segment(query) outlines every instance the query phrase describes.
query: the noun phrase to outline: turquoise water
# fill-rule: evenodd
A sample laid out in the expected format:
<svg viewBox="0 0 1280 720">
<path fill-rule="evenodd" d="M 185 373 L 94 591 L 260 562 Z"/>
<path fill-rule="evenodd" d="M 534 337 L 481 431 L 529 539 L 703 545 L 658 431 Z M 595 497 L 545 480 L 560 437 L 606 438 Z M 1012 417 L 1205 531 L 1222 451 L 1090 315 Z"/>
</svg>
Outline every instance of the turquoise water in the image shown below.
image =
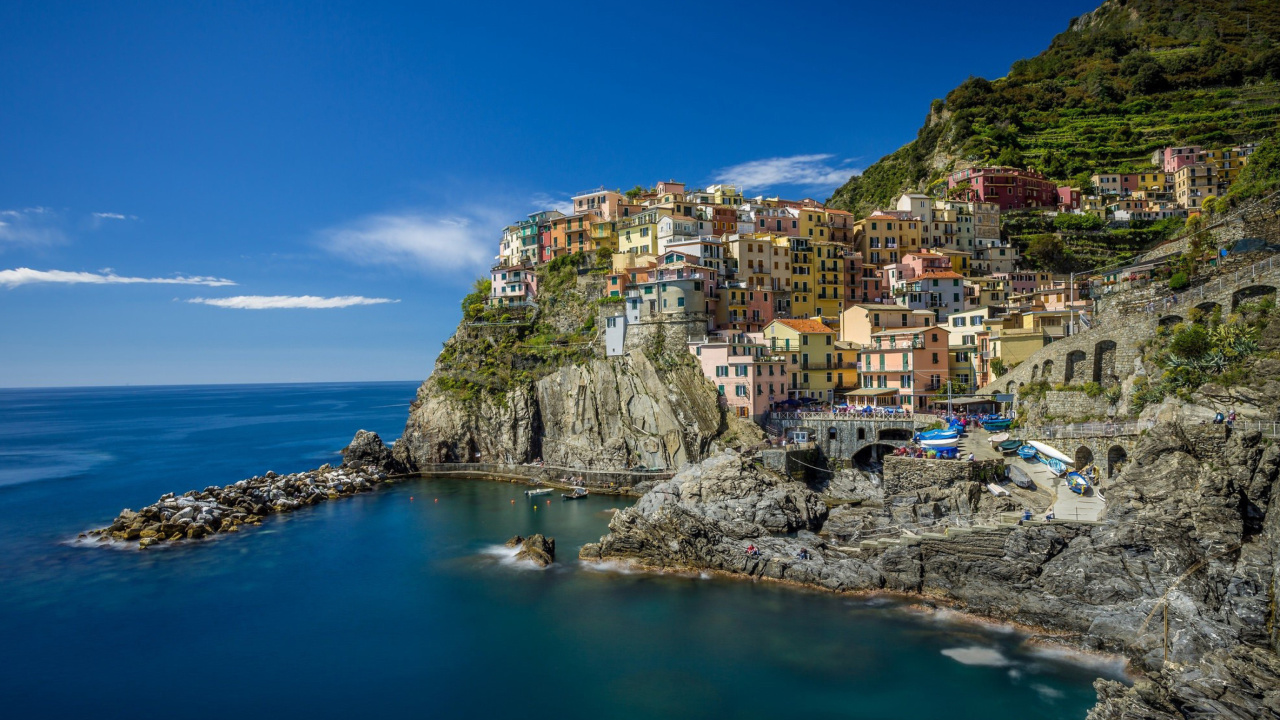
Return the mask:
<svg viewBox="0 0 1280 720">
<path fill-rule="evenodd" d="M 146 505 L 164 492 L 222 484 L 271 469 L 284 473 L 330 462 L 358 427 L 396 437 L 417 384 L 373 384 L 0 391 L 0 646 L 9 660 L 0 676 L 5 718 L 133 718 L 160 713 L 190 718 L 419 718 L 423 717 L 572 718 L 774 718 L 786 715 L 823 718 L 1082 718 L 1094 701 L 1091 680 L 1115 668 L 1090 668 L 1026 651 L 1017 635 L 911 612 L 885 600 L 851 598 L 732 580 L 626 574 L 579 565 L 575 550 L 603 534 L 616 499 L 529 501 L 517 484 L 427 479 L 312 508 L 212 542 L 143 552 L 76 545 L 76 533 L 108 522 L 122 507 Z M 500 545 L 508 536 L 536 532 L 555 536 L 561 562 L 544 571 L 514 565 Z"/>
</svg>

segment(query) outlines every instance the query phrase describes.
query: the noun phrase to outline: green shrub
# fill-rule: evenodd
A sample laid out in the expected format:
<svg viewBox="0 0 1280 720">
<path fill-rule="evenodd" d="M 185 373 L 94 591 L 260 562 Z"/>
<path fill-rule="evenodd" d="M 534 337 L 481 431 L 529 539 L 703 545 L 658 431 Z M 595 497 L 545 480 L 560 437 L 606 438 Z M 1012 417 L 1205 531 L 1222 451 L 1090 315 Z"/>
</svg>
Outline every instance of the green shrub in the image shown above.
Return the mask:
<svg viewBox="0 0 1280 720">
<path fill-rule="evenodd" d="M 1172 337 L 1168 346 L 1169 352 L 1182 358 L 1193 359 L 1201 357 L 1210 351 L 1212 347 L 1208 332 L 1203 325 L 1193 324 L 1183 328 Z"/>
<path fill-rule="evenodd" d="M 1180 291 L 1190 286 L 1190 281 L 1186 273 L 1179 271 L 1170 278 L 1168 285 L 1170 290 L 1175 291 Z"/>
</svg>

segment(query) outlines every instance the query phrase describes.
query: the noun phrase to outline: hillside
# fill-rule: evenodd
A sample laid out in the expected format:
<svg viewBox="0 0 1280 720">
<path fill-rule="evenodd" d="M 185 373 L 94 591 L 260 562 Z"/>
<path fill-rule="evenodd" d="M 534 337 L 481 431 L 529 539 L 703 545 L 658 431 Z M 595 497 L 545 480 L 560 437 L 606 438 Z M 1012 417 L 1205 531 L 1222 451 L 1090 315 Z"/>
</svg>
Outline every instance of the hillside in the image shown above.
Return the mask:
<svg viewBox="0 0 1280 720">
<path fill-rule="evenodd" d="M 1034 167 L 1059 180 L 1085 180 L 1094 171 L 1118 171 L 1145 166 L 1154 150 L 1172 144 L 1197 144 L 1215 147 L 1268 138 L 1280 127 L 1280 3 L 1267 0 L 1107 0 L 1095 11 L 1075 19 L 1038 57 L 1015 61 L 1008 76 L 994 80 L 972 77 L 932 105 L 915 140 L 877 162 L 836 190 L 828 203 L 861 215 L 878 206 L 887 206 L 903 189 L 936 187 L 948 170 L 964 165 L 989 163 Z"/>
</svg>

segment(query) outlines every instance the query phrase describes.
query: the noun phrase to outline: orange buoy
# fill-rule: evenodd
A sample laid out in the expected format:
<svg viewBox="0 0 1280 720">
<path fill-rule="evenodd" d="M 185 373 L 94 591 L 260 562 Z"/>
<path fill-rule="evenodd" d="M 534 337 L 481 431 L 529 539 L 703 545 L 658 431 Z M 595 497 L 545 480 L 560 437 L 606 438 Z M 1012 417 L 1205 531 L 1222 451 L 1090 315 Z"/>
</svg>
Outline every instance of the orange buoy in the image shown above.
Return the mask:
<svg viewBox="0 0 1280 720">
<path fill-rule="evenodd" d="M 438 498 L 435 498 L 434 501 L 438 503 Z"/>
<path fill-rule="evenodd" d="M 411 496 L 410 499 L 411 503 L 414 499 L 413 496 Z"/>
</svg>

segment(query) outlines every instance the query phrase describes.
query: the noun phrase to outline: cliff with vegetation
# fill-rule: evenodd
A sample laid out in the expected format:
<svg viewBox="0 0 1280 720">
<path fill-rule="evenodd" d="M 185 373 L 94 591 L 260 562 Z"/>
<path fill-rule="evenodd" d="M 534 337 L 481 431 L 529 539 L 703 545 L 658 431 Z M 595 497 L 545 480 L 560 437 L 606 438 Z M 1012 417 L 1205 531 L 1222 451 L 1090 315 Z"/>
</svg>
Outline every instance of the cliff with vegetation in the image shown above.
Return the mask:
<svg viewBox="0 0 1280 720">
<path fill-rule="evenodd" d="M 874 164 L 836 190 L 828 203 L 861 215 L 888 204 L 905 189 L 939 189 L 949 170 L 978 163 L 1034 167 L 1054 179 L 1086 187 L 1090 173 L 1145 168 L 1153 151 L 1165 146 L 1193 144 L 1218 147 L 1271 138 L 1280 126 L 1280 4 L 1266 0 L 1107 0 L 1097 10 L 1075 19 L 1038 57 L 1016 61 L 1006 77 L 993 80 L 972 77 L 933 104 L 915 140 Z M 1262 193 L 1280 179 L 1273 164 L 1235 191 L 1246 196 Z M 1278 154 L 1273 144 L 1269 156 Z"/>
<path fill-rule="evenodd" d="M 464 317 L 455 334 L 446 342 L 430 377 L 420 388 L 401 439 L 394 445 L 397 458 L 411 469 L 424 464 L 447 462 L 525 463 L 540 459 L 550 465 L 592 469 L 673 468 L 705 458 L 714 448 L 757 442 L 759 430 L 726 414 L 713 387 L 685 347 L 683 335 L 654 333 L 624 356 L 605 358 L 599 329 L 604 317 L 619 313 L 621 305 L 603 298 L 605 267 L 589 255 L 571 255 L 538 267 L 539 289 L 536 308 L 486 308 L 487 285 L 483 282 L 463 302 Z"/>
</svg>

